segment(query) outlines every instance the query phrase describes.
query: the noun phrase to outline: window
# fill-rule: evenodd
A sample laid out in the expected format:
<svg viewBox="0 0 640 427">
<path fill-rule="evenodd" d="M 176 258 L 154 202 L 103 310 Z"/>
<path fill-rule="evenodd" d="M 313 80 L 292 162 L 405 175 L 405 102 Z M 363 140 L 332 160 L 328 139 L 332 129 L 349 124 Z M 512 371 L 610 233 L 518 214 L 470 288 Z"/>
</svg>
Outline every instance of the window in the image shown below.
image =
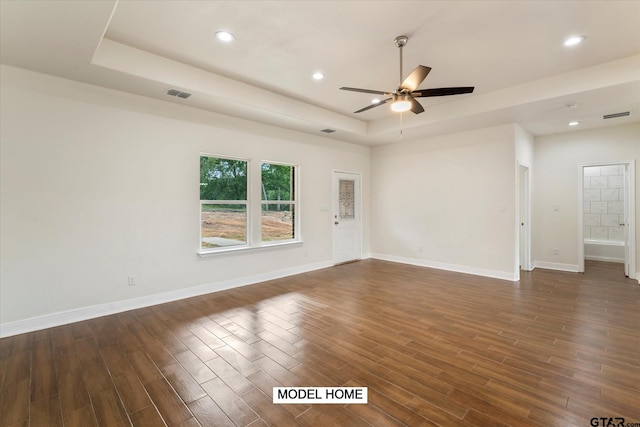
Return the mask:
<svg viewBox="0 0 640 427">
<path fill-rule="evenodd" d="M 262 197 L 261 210 L 261 242 L 269 242 L 296 239 L 296 209 L 295 186 L 295 166 L 282 164 L 268 163 L 261 163 L 261 193 Z"/>
<path fill-rule="evenodd" d="M 246 160 L 201 154 L 200 162 L 200 254 L 229 250 L 246 249 L 299 242 L 299 223 L 297 207 L 297 166 L 272 162 L 253 163 Z"/>
<path fill-rule="evenodd" d="M 240 246 L 248 244 L 248 181 L 247 170 L 248 162 L 243 160 L 206 156 L 200 156 L 200 206 L 201 226 L 200 249 L 203 250 L 215 248 Z"/>
</svg>

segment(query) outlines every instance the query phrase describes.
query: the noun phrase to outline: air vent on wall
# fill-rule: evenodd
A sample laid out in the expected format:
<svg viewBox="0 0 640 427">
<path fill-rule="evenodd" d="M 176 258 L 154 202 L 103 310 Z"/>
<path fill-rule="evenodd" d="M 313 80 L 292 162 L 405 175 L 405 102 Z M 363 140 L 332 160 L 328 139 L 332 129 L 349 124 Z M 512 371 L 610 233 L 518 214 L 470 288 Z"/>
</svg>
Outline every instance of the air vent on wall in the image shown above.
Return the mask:
<svg viewBox="0 0 640 427">
<path fill-rule="evenodd" d="M 627 112 L 623 112 L 605 115 L 604 114 L 603 119 L 608 119 L 620 117 L 628 116 L 630 115 L 630 111 L 625 111 Z"/>
<path fill-rule="evenodd" d="M 326 129 L 322 129 L 321 132 L 326 133 L 330 133 L 337 132 L 333 129 L 327 128 Z"/>
<path fill-rule="evenodd" d="M 193 94 L 174 89 L 168 89 L 166 93 L 167 95 L 174 96 L 185 99 L 190 97 Z"/>
</svg>

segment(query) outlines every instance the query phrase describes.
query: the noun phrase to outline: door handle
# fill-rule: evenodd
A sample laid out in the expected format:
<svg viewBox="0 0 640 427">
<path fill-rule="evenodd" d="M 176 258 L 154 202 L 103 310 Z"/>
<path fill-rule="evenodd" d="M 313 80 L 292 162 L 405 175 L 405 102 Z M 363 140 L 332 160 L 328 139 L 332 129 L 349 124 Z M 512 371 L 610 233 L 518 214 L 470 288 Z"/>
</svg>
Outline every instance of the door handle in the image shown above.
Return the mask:
<svg viewBox="0 0 640 427">
<path fill-rule="evenodd" d="M 340 223 L 337 221 L 335 221 L 334 224 L 337 225 Z"/>
</svg>

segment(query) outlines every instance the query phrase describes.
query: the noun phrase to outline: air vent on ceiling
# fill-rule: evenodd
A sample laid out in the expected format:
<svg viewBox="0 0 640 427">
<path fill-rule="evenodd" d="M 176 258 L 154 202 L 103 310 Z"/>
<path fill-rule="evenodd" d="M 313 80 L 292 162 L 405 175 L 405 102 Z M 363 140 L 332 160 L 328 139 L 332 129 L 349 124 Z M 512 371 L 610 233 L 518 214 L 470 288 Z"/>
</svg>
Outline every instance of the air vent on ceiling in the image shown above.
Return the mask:
<svg viewBox="0 0 640 427">
<path fill-rule="evenodd" d="M 627 112 L 623 112 L 605 115 L 604 114 L 603 119 L 608 119 L 620 117 L 628 116 L 630 115 L 630 111 L 625 111 Z"/>
<path fill-rule="evenodd" d="M 320 131 L 326 133 L 330 133 L 337 132 L 334 129 L 326 128 L 327 129 L 323 129 Z"/>
<path fill-rule="evenodd" d="M 185 99 L 190 97 L 193 94 L 174 89 L 168 89 L 166 93 L 166 94 L 170 96 L 174 96 Z"/>
</svg>

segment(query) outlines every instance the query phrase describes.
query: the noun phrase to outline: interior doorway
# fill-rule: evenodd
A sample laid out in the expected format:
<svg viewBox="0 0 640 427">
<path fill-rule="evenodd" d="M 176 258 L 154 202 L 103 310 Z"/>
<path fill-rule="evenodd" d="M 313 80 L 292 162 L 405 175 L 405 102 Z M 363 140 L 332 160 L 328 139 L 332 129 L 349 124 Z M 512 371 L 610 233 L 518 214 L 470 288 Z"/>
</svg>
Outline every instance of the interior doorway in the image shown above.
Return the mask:
<svg viewBox="0 0 640 427">
<path fill-rule="evenodd" d="M 619 270 L 626 276 L 635 280 L 636 275 L 635 258 L 635 190 L 635 166 L 633 161 L 627 162 L 586 164 L 580 166 L 579 219 L 579 272 L 585 272 L 585 267 L 598 262 L 620 263 L 623 267 Z"/>
</svg>

